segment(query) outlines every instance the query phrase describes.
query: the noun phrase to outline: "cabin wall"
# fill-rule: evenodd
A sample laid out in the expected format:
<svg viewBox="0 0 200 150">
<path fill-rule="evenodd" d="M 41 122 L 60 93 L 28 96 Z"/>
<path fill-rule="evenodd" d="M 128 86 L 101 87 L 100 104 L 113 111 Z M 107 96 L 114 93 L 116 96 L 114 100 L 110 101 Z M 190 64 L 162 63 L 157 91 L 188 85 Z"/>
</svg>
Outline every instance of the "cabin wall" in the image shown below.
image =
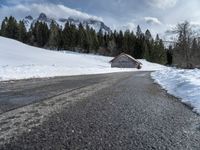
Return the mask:
<svg viewBox="0 0 200 150">
<path fill-rule="evenodd" d="M 131 60 L 129 60 L 131 59 L 125 56 L 122 56 L 118 58 L 111 63 L 111 67 L 114 68 L 114 67 L 119 68 L 136 68 L 140 65 L 138 63 Z"/>
</svg>

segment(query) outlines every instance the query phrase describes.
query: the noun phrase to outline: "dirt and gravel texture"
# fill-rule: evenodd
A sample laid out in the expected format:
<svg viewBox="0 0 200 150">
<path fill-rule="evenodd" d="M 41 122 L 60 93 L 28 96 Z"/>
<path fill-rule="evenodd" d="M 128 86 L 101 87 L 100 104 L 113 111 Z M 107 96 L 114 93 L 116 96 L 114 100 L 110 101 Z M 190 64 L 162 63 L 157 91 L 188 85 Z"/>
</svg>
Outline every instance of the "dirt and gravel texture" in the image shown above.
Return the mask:
<svg viewBox="0 0 200 150">
<path fill-rule="evenodd" d="M 139 149 L 182 149 L 200 149 L 200 117 L 196 114 L 187 106 L 183 104 L 176 98 L 169 95 L 157 85 L 153 83 L 153 81 L 150 77 L 150 72 L 134 72 L 130 73 L 123 73 L 87 76 L 87 79 L 81 80 L 85 76 L 69 77 L 72 80 L 80 80 L 86 82 L 90 80 L 90 84 L 88 84 L 84 87 L 78 88 L 69 92 L 46 99 L 42 99 L 36 103 L 12 110 L 3 112 L 0 116 L 0 149 L 42 149 L 46 150 L 53 149 Z M 62 78 L 47 79 L 52 84 Z M 62 83 L 69 78 L 63 77 Z M 26 81 L 31 84 L 32 80 Z M 26 122 L 26 118 L 31 119 Z M 67 81 L 66 86 L 67 89 Z"/>
</svg>

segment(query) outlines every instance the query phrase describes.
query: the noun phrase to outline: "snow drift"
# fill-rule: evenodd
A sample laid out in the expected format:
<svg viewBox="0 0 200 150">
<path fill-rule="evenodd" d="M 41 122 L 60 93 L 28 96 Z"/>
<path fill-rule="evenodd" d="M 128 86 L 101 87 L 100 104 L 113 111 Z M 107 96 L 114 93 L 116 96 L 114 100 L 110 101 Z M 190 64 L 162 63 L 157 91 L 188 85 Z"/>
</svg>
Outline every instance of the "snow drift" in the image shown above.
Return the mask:
<svg viewBox="0 0 200 150">
<path fill-rule="evenodd" d="M 169 92 L 168 93 L 180 98 L 182 102 L 187 104 L 193 107 L 194 109 L 192 110 L 200 114 L 200 70 L 198 69 L 191 70 L 181 69 L 169 68 L 161 71 L 157 71 L 152 73 L 152 78 L 156 80 L 154 81 L 159 84 L 165 89 Z"/>
<path fill-rule="evenodd" d="M 33 47 L 11 39 L 0 37 L 0 79 L 1 81 L 17 79 L 21 79 L 41 77 L 65 76 L 74 75 L 92 74 L 107 73 L 126 71 L 137 71 L 137 69 L 127 69 L 111 68 L 109 62 L 109 61 L 114 58 L 110 57 L 98 56 L 99 55 L 84 54 L 76 53 L 68 51 L 62 52 L 46 50 L 44 49 Z M 164 67 L 157 64 L 150 63 L 144 60 L 139 60 L 143 63 L 143 67 L 142 71 L 153 70 L 158 70 Z"/>
</svg>

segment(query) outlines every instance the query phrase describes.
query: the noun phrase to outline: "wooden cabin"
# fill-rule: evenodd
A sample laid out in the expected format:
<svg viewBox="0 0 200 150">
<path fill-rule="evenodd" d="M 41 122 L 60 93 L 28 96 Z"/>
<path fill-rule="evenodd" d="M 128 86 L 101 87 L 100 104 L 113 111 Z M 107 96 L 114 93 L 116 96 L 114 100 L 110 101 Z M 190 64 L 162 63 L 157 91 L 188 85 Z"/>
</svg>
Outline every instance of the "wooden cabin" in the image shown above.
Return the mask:
<svg viewBox="0 0 200 150">
<path fill-rule="evenodd" d="M 141 69 L 142 65 L 143 64 L 131 56 L 127 54 L 123 53 L 122 53 L 110 61 L 112 69 L 113 68 L 134 68 Z"/>
</svg>

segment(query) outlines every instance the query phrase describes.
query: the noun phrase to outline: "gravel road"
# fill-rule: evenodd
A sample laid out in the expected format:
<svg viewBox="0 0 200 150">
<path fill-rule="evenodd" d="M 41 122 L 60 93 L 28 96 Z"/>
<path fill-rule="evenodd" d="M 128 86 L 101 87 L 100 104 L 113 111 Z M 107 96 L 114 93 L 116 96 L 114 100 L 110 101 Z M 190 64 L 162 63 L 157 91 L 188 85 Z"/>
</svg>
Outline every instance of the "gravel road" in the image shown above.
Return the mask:
<svg viewBox="0 0 200 150">
<path fill-rule="evenodd" d="M 33 79 L 29 80 L 0 83 L 4 88 L 1 87 L 1 91 L 4 95 L 0 94 L 0 104 L 9 100 L 11 102 L 6 104 L 7 108 L 1 107 L 0 124 L 0 149 L 17 150 L 26 149 L 30 150 L 41 149 L 47 150 L 68 149 L 114 149 L 129 149 L 133 150 L 144 149 L 170 149 L 175 150 L 200 149 L 200 117 L 196 114 L 187 106 L 183 104 L 176 98 L 169 95 L 157 85 L 153 83 L 153 81 L 150 77 L 150 72 L 132 72 L 130 73 L 123 73 L 70 77 L 62 77 L 46 79 Z M 22 101 L 15 102 L 15 94 L 21 99 L 20 97 L 24 97 Z M 40 93 L 35 98 L 29 98 L 29 95 L 35 96 L 36 93 Z M 18 95 L 18 91 L 22 92 L 20 96 Z M 16 91 L 14 95 L 12 91 Z"/>
</svg>

